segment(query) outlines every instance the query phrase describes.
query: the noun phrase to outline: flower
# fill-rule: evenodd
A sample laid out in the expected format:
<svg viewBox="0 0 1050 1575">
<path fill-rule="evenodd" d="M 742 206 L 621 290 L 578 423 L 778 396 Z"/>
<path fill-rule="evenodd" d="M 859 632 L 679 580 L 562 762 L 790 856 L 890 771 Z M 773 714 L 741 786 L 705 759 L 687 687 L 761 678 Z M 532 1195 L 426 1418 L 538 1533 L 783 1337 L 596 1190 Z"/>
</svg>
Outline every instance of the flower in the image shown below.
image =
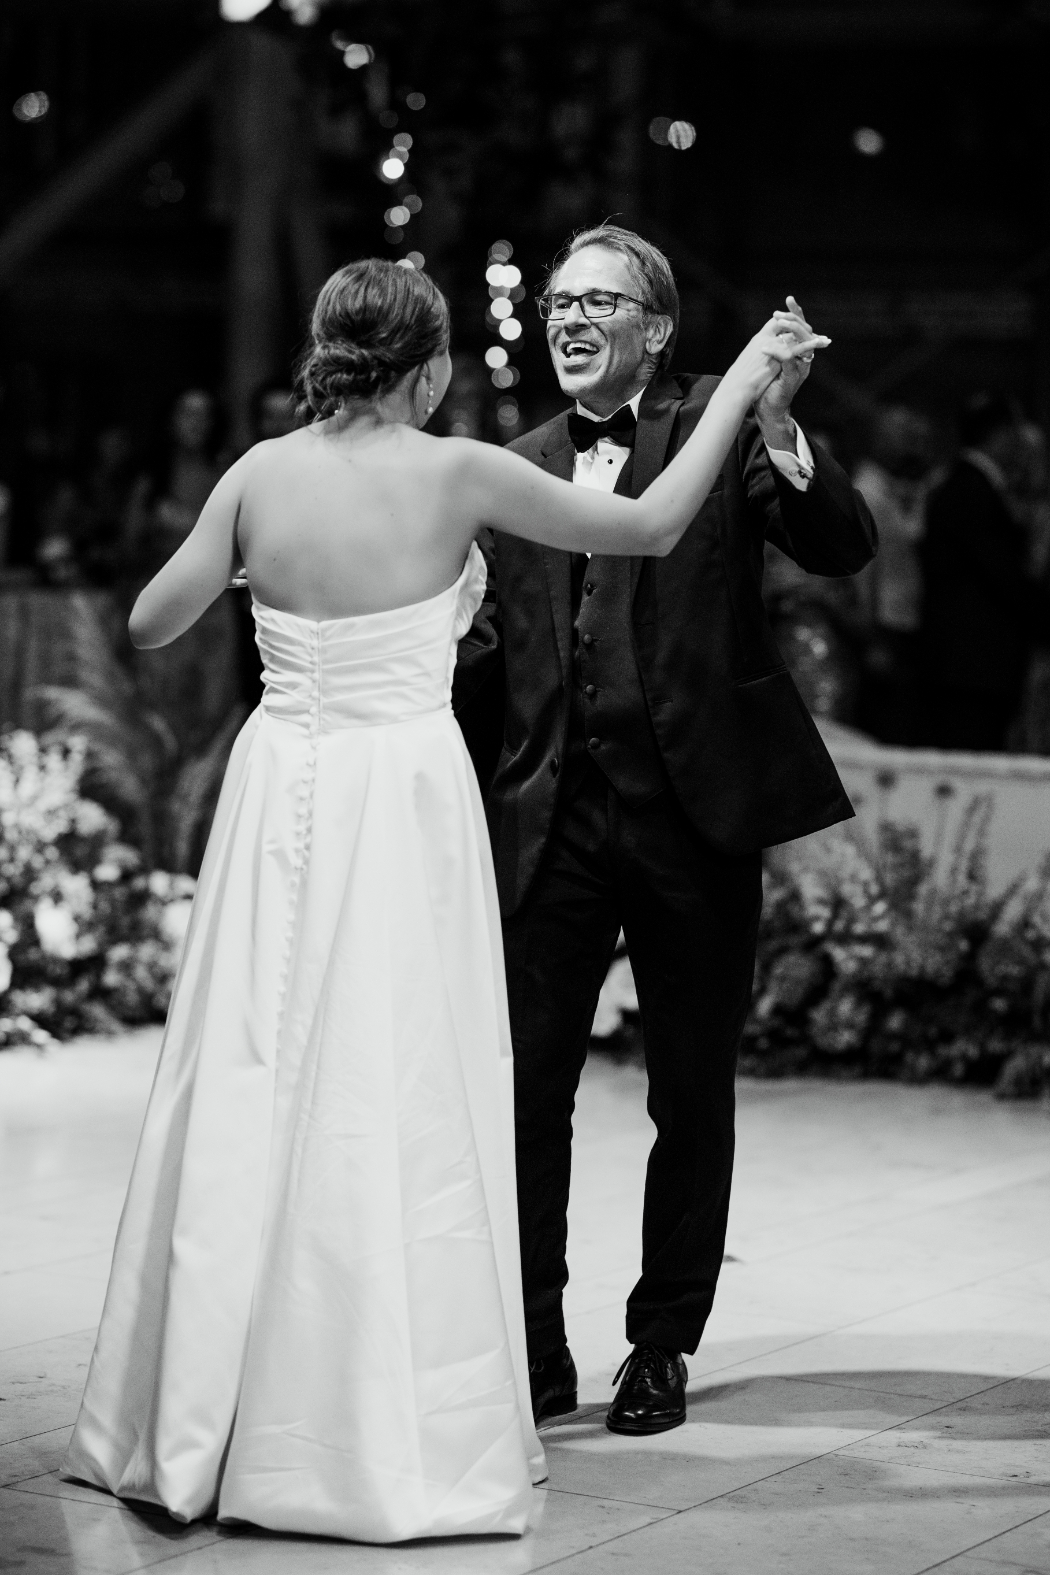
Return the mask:
<svg viewBox="0 0 1050 1575">
<path fill-rule="evenodd" d="M 78 937 L 76 921 L 70 909 L 64 904 L 54 902 L 50 897 L 42 897 L 37 902 L 33 911 L 34 924 L 41 948 L 45 953 L 58 958 L 71 959 L 76 956 Z"/>
<path fill-rule="evenodd" d="M 166 904 L 160 917 L 160 928 L 162 933 L 174 947 L 181 948 L 186 934 L 192 909 L 192 898 L 184 897 Z"/>
</svg>

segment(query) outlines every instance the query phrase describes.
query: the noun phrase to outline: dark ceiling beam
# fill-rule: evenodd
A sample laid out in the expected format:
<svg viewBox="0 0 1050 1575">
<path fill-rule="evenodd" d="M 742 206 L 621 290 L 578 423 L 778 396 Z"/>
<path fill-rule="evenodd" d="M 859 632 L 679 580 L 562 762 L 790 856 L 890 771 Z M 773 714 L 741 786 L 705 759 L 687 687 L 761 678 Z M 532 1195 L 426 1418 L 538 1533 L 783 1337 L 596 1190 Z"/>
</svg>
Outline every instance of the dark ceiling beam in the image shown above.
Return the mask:
<svg viewBox="0 0 1050 1575">
<path fill-rule="evenodd" d="M 140 105 L 76 159 L 10 220 L 0 233 L 0 287 L 9 281 L 38 251 L 82 209 L 153 150 L 158 142 L 209 95 L 219 50 L 214 40 L 174 73 Z"/>
</svg>

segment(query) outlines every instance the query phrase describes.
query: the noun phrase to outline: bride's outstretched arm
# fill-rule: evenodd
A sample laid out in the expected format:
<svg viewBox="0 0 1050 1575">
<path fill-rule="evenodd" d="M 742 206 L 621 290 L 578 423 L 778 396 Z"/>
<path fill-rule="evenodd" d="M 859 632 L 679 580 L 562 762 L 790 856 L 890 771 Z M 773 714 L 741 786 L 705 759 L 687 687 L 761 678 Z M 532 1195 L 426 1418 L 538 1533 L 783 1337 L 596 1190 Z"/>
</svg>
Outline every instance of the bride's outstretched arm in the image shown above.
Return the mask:
<svg viewBox="0 0 1050 1575">
<path fill-rule="evenodd" d="M 461 497 L 473 521 L 550 546 L 577 551 L 664 556 L 673 549 L 710 491 L 749 407 L 779 374 L 783 365 L 798 356 L 807 356 L 831 342 L 824 336 L 813 336 L 802 319 L 790 313 L 777 313 L 747 345 L 716 387 L 698 425 L 676 457 L 637 500 L 576 486 L 554 477 L 518 456 L 488 445 L 461 440 Z"/>
</svg>

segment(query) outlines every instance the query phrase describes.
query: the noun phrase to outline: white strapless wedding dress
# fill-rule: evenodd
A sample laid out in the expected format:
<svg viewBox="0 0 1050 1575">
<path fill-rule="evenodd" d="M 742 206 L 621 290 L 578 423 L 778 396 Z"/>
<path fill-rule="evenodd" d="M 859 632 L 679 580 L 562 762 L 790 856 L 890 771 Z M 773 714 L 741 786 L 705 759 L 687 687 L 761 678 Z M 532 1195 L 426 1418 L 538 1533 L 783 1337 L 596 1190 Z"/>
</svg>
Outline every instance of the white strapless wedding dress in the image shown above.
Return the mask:
<svg viewBox="0 0 1050 1575">
<path fill-rule="evenodd" d="M 373 1542 L 468 1533 L 521 1533 L 544 1461 L 531 1416 L 520 1283 L 514 1168 L 511 1058 L 498 908 L 481 796 L 449 702 L 455 650 L 481 599 L 486 567 L 475 545 L 456 585 L 428 601 L 396 610 L 317 623 L 255 604 L 258 639 L 266 667 L 264 699 L 236 741 L 217 810 L 117 1242 L 105 1309 L 65 1472 L 128 1498 L 160 1504 L 181 1521 L 203 1516 Z"/>
</svg>

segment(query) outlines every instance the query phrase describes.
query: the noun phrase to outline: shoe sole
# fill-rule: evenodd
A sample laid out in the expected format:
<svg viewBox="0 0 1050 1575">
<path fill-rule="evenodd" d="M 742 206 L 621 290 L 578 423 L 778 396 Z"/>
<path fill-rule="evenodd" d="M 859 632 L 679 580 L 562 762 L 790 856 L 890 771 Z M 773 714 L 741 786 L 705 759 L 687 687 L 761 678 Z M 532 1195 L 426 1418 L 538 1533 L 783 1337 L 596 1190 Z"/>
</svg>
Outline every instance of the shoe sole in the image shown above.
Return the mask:
<svg viewBox="0 0 1050 1575">
<path fill-rule="evenodd" d="M 685 1423 L 687 1417 L 683 1415 L 672 1420 L 653 1423 L 618 1424 L 611 1421 L 607 1415 L 605 1425 L 610 1432 L 633 1436 L 646 1435 L 659 1433 L 673 1429 Z"/>
<path fill-rule="evenodd" d="M 576 1391 L 562 1396 L 552 1397 L 544 1406 L 540 1412 L 534 1416 L 534 1422 L 537 1426 L 551 1419 L 575 1412 L 578 1407 Z"/>
</svg>

